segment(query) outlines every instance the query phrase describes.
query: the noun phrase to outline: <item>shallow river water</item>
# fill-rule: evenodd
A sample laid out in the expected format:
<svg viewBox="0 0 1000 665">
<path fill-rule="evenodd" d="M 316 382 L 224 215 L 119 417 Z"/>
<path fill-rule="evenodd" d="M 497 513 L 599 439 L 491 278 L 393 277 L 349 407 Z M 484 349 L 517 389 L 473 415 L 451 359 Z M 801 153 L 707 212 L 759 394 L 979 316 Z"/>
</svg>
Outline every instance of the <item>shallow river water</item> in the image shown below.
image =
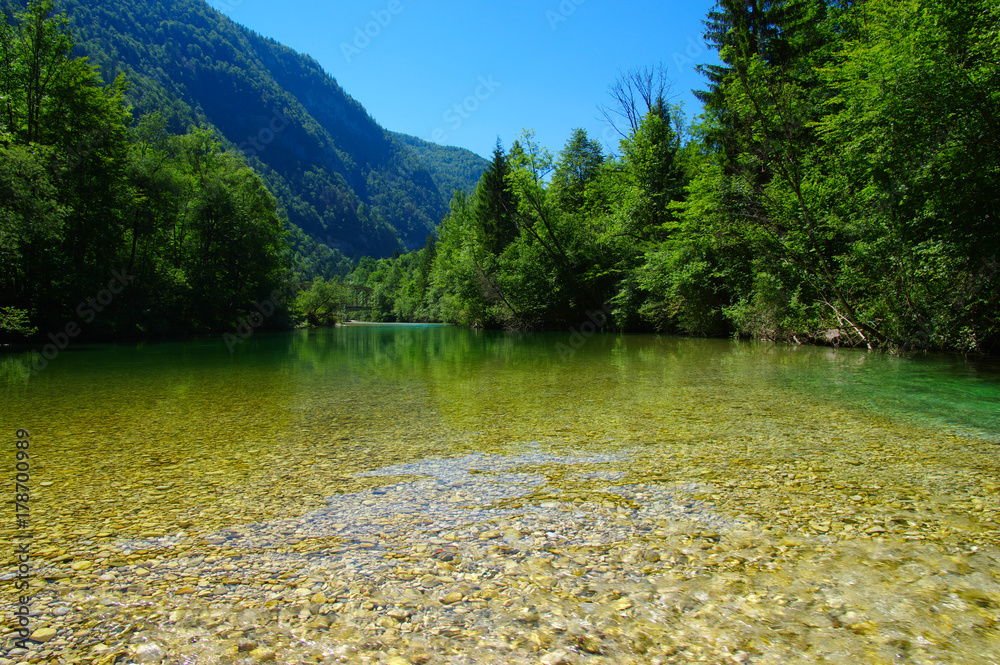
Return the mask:
<svg viewBox="0 0 1000 665">
<path fill-rule="evenodd" d="M 542 663 L 546 665 L 604 663 L 1000 663 L 1000 366 L 958 358 L 902 359 L 854 351 L 641 336 L 510 335 L 437 326 L 351 326 L 253 337 L 230 352 L 220 338 L 138 346 L 72 346 L 31 377 L 19 355 L 0 356 L 0 411 L 7 513 L 0 522 L 7 563 L 0 573 L 5 618 L 17 609 L 15 547 L 27 545 L 31 554 L 30 643 L 19 649 L 15 623 L 4 622 L 0 663 Z M 30 525 L 15 522 L 15 444 L 18 428 L 30 431 Z"/>
</svg>

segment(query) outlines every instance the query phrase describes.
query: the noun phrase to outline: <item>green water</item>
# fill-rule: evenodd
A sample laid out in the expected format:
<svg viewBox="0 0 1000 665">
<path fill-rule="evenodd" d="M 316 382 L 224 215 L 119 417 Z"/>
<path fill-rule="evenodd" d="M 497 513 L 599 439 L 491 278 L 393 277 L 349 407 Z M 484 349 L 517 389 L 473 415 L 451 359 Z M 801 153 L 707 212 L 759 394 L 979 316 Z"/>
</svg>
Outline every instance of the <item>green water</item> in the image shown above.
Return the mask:
<svg viewBox="0 0 1000 665">
<path fill-rule="evenodd" d="M 232 436 L 253 435 L 253 424 L 232 419 L 243 412 L 259 424 L 264 414 L 289 439 L 303 426 L 317 436 L 320 423 L 334 424 L 341 413 L 355 421 L 395 417 L 424 431 L 431 420 L 447 427 L 493 435 L 512 428 L 532 437 L 532 428 L 583 427 L 612 419 L 627 419 L 620 436 L 644 430 L 647 419 L 683 426 L 690 417 L 685 408 L 695 396 L 705 408 L 760 410 L 778 415 L 785 400 L 864 412 L 898 421 L 994 438 L 1000 435 L 1000 365 L 995 361 L 945 357 L 896 358 L 857 351 L 645 336 L 599 336 L 581 341 L 559 333 L 524 335 L 472 331 L 444 326 L 372 325 L 283 334 L 258 334 L 230 353 L 220 339 L 138 345 L 76 345 L 63 352 L 40 373 L 27 379 L 22 356 L 3 356 L 3 420 L 8 429 L 27 426 L 47 439 L 65 430 L 130 429 L 153 417 L 165 425 L 157 439 L 167 438 L 170 429 L 195 430 L 222 420 L 232 427 Z M 600 430 L 615 439 L 614 429 Z"/>
<path fill-rule="evenodd" d="M 34 546 L 41 563 L 59 566 L 90 557 L 99 546 L 114 556 L 155 556 L 161 563 L 192 549 L 221 546 L 220 530 L 301 517 L 324 508 L 333 496 L 360 496 L 384 485 L 417 481 L 426 460 L 461 460 L 465 474 L 483 454 L 504 470 L 528 463 L 546 482 L 527 493 L 511 494 L 508 508 L 551 499 L 606 506 L 609 488 L 628 483 L 657 487 L 688 486 L 725 524 L 742 525 L 768 546 L 759 555 L 799 570 L 783 581 L 842 570 L 845 579 L 874 565 L 857 543 L 886 538 L 909 553 L 898 564 L 937 566 L 935 556 L 962 557 L 970 580 L 991 569 L 976 552 L 997 551 L 1000 505 L 1000 367 L 994 362 L 947 357 L 897 358 L 855 351 L 635 335 L 576 338 L 561 333 L 520 335 L 436 326 L 354 325 L 333 329 L 255 335 L 230 352 L 220 338 L 135 345 L 72 345 L 35 376 L 28 376 L 22 355 L 0 357 L 0 430 L 12 442 L 19 427 L 31 431 Z M 992 605 L 983 605 L 983 624 L 949 640 L 936 655 L 980 651 L 998 635 Z M 906 630 L 940 631 L 939 599 L 916 593 L 904 601 L 919 609 Z M 842 653 L 857 659 L 877 630 L 858 620 Z M 901 586 L 888 574 L 865 581 L 874 593 L 895 594 Z M 817 550 L 786 561 L 791 536 L 818 543 Z M 343 525 L 338 532 L 312 534 L 327 546 L 345 541 Z M 763 647 L 777 661 L 806 646 Z M 436 533 L 431 515 L 410 528 Z M 978 592 L 998 600 L 996 579 Z M 586 477 L 564 470 L 574 464 L 589 464 Z M 5 539 L 16 536 L 9 520 L 1 528 Z M 470 508 L 495 509 L 497 497 Z M 93 575 L 111 559 L 98 557 Z M 692 586 L 685 593 L 716 593 Z"/>
<path fill-rule="evenodd" d="M 258 500 L 293 510 L 295 497 L 309 496 L 310 505 L 325 496 L 322 474 L 294 478 L 318 453 L 339 466 L 324 467 L 343 476 L 413 459 L 479 452 L 515 452 L 526 443 L 542 442 L 568 449 L 667 444 L 759 437 L 755 444 L 800 435 L 828 443 L 875 427 L 920 428 L 920 436 L 961 435 L 996 441 L 1000 436 L 1000 371 L 995 363 L 954 358 L 901 359 L 857 351 L 645 336 L 596 336 L 585 340 L 558 333 L 522 335 L 435 326 L 372 325 L 254 336 L 230 352 L 220 338 L 135 345 L 73 345 L 36 376 L 26 378 L 22 356 L 4 356 L 2 431 L 30 430 L 34 439 L 36 480 L 58 481 L 69 493 L 128 499 L 136 484 L 159 475 L 193 491 L 202 472 L 223 469 L 218 487 L 283 479 Z"/>
</svg>

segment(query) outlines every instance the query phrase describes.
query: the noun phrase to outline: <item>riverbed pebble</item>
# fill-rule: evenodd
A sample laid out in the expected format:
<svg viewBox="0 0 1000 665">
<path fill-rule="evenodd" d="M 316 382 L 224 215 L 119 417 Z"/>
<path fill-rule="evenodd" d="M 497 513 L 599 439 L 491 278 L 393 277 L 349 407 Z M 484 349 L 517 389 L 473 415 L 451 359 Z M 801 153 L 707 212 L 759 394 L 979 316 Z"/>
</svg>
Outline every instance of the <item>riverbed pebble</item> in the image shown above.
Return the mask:
<svg viewBox="0 0 1000 665">
<path fill-rule="evenodd" d="M 856 449 L 846 461 L 803 442 L 778 441 L 751 456 L 732 443 L 721 450 L 626 445 L 566 455 L 565 447 L 527 446 L 516 454 L 477 454 L 402 462 L 355 474 L 374 486 L 333 494 L 315 509 L 213 528 L 158 529 L 152 512 L 141 516 L 148 525 L 133 530 L 121 519 L 112 534 L 96 541 L 86 528 L 48 536 L 37 548 L 39 590 L 32 600 L 36 663 L 55 657 L 96 665 L 136 662 L 205 663 L 712 663 L 985 663 L 1000 660 L 1000 561 L 996 470 L 989 442 L 955 439 L 948 465 L 932 455 L 881 442 L 864 462 Z"/>
</svg>

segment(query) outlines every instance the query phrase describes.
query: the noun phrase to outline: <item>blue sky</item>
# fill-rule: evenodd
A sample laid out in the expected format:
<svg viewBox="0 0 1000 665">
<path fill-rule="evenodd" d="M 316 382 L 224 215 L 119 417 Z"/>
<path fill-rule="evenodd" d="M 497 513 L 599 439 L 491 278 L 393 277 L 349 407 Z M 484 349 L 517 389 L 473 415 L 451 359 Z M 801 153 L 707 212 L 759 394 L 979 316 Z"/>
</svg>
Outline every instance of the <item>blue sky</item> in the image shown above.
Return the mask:
<svg viewBox="0 0 1000 665">
<path fill-rule="evenodd" d="M 612 2 L 608 0 L 508 0 L 504 2 L 435 2 L 428 0 L 288 0 L 278 3 L 266 0 L 209 0 L 210 4 L 239 23 L 315 58 L 383 127 L 443 144 L 461 146 L 488 157 L 498 136 L 508 148 L 524 127 L 534 129 L 538 141 L 557 155 L 574 129 L 580 127 L 606 144 L 617 147 L 617 137 L 600 117 L 599 105 L 611 102 L 607 90 L 623 70 L 663 63 L 672 82 L 673 101 L 683 101 L 689 115 L 700 109 L 690 90 L 704 87 L 704 80 L 693 70 L 696 63 L 716 62 L 716 54 L 704 46 L 702 21 L 715 0 Z"/>
</svg>

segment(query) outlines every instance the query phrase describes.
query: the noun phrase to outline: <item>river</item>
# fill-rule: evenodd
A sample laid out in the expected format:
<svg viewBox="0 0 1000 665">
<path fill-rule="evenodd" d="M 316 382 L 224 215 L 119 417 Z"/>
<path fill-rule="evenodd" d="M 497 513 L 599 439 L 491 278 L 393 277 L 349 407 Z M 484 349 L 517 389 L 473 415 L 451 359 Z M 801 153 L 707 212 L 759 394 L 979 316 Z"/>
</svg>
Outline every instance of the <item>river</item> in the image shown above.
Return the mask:
<svg viewBox="0 0 1000 665">
<path fill-rule="evenodd" d="M 1000 367 L 995 363 L 952 357 L 897 358 L 860 351 L 636 335 L 507 334 L 442 326 L 353 325 L 329 329 L 255 335 L 229 349 L 221 338 L 128 345 L 72 345 L 31 376 L 21 355 L 0 356 L 0 418 L 11 479 L 17 429 L 30 432 L 30 525 L 18 529 L 10 505 L 1 527 L 4 542 L 31 544 L 31 655 L 15 648 L 5 657 L 97 663 L 621 663 L 999 663 L 1000 653 Z M 5 613 L 19 602 L 5 569 Z M 14 648 L 14 629 L 6 627 L 3 649 Z"/>
</svg>

